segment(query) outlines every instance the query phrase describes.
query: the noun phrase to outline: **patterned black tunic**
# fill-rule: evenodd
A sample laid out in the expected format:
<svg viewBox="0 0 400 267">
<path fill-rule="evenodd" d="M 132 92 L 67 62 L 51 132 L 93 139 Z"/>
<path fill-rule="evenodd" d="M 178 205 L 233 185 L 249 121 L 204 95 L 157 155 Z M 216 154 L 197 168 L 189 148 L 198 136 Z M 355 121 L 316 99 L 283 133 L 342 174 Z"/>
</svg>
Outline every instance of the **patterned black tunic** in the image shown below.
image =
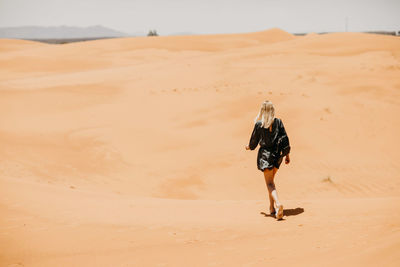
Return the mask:
<svg viewBox="0 0 400 267">
<path fill-rule="evenodd" d="M 280 118 L 275 118 L 272 127 L 272 131 L 266 128 L 261 127 L 261 122 L 259 121 L 255 124 L 249 143 L 250 150 L 254 150 L 259 143 L 260 146 L 257 157 L 257 167 L 260 171 L 264 171 L 266 169 L 271 169 L 274 167 L 279 168 L 280 165 L 284 156 L 290 152 L 290 148 L 289 139 L 286 133 L 284 126 Z"/>
</svg>

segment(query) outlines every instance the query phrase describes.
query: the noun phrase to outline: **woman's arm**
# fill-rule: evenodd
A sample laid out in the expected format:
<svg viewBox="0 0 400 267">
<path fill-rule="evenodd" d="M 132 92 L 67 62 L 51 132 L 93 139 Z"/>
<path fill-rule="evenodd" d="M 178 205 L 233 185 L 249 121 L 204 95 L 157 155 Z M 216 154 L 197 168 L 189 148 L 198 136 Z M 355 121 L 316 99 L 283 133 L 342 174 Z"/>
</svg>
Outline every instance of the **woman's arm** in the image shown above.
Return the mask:
<svg viewBox="0 0 400 267">
<path fill-rule="evenodd" d="M 290 145 L 289 138 L 284 127 L 282 120 L 280 120 L 279 135 L 280 143 L 280 147 L 281 153 L 284 157 L 285 156 L 289 154 L 291 149 Z M 289 158 L 285 160 L 285 162 L 288 161 L 290 162 L 290 156 Z"/>
<path fill-rule="evenodd" d="M 250 138 L 249 145 L 246 146 L 246 150 L 254 150 L 257 146 L 259 142 L 260 138 L 260 124 L 258 121 L 254 126 L 254 128 Z"/>
</svg>

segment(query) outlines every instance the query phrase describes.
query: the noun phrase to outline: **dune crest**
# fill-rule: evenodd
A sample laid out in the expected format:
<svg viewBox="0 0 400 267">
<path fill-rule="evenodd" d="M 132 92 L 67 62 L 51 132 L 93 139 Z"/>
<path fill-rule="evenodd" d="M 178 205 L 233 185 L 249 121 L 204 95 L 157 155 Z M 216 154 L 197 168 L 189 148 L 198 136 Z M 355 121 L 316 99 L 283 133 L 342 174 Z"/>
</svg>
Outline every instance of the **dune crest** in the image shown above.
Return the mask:
<svg viewBox="0 0 400 267">
<path fill-rule="evenodd" d="M 297 38 L 295 36 L 281 29 L 277 28 L 267 30 L 253 33 L 251 33 L 247 34 L 247 37 L 254 38 L 258 39 L 264 43 L 271 43 L 290 40 Z"/>
<path fill-rule="evenodd" d="M 46 46 L 47 45 L 39 42 L 26 40 L 12 39 L 7 39 L 3 38 L 1 39 L 0 40 L 0 51 L 3 52 L 11 51 L 15 50 L 19 50 L 36 47 L 42 46 Z"/>
<path fill-rule="evenodd" d="M 93 48 L 99 46 L 97 47 L 113 46 L 118 45 L 120 49 L 164 49 L 170 51 L 200 51 L 207 52 L 220 51 L 238 48 L 250 47 L 262 44 L 267 44 L 290 40 L 297 38 L 289 33 L 277 28 L 269 30 L 251 33 L 233 34 L 211 34 L 184 36 L 169 36 L 149 37 L 119 38 L 89 41 L 82 45 L 82 43 L 74 43 L 68 44 L 68 46 L 89 47 Z"/>
</svg>

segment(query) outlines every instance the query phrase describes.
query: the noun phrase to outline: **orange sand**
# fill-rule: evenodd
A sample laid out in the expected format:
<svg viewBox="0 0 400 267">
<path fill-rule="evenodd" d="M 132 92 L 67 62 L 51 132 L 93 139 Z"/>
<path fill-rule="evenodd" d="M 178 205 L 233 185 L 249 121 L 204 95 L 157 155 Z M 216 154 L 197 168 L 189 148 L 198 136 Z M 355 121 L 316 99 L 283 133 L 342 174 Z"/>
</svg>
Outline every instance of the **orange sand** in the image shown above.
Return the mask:
<svg viewBox="0 0 400 267">
<path fill-rule="evenodd" d="M 60 45 L 50 45 L 18 40 L 0 39 L 0 266 L 273 266 L 400 266 L 400 143 L 397 139 L 400 133 L 400 37 L 355 33 L 339 33 L 296 37 L 278 29 L 246 34 L 111 39 Z M 267 98 L 275 104 L 277 116 L 283 119 L 292 145 L 291 164 L 283 164 L 276 177 L 278 193 L 285 207 L 285 220 L 279 221 L 259 213 L 268 211 L 267 192 L 262 174 L 256 167 L 256 151 L 245 151 L 261 101 Z"/>
</svg>

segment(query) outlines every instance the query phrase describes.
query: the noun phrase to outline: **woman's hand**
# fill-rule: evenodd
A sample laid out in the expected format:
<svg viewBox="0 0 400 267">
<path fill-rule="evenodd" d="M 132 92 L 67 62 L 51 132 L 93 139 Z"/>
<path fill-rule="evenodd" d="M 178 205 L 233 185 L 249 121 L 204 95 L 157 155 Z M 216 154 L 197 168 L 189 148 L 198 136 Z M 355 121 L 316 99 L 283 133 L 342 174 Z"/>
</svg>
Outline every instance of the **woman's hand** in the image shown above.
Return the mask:
<svg viewBox="0 0 400 267">
<path fill-rule="evenodd" d="M 250 148 L 247 144 L 245 148 L 247 149 L 245 150 L 250 150 Z"/>
<path fill-rule="evenodd" d="M 290 157 L 288 153 L 285 157 L 285 164 L 289 164 L 290 162 Z"/>
</svg>

